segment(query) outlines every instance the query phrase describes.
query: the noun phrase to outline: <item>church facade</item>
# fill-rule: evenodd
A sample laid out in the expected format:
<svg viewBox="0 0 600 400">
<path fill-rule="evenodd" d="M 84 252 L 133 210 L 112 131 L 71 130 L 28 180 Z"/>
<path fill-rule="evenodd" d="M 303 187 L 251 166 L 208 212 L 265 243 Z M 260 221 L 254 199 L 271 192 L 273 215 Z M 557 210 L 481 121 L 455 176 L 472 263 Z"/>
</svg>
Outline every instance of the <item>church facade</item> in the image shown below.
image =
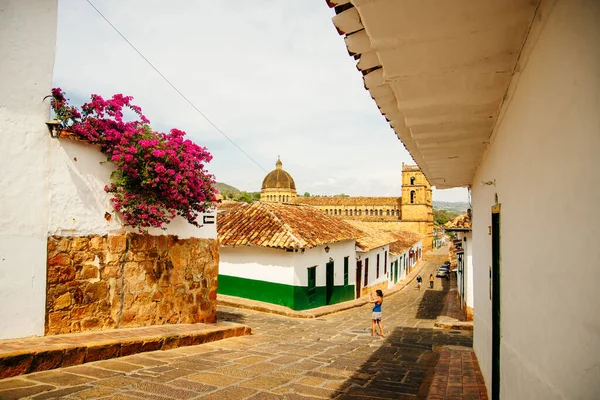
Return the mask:
<svg viewBox="0 0 600 400">
<path fill-rule="evenodd" d="M 278 159 L 275 170 L 271 171 L 263 180 L 260 197 L 261 201 L 310 205 L 322 210 L 325 214 L 343 219 L 358 220 L 368 222 L 375 228 L 392 231 L 401 230 L 415 232 L 424 236 L 423 243 L 423 249 L 428 250 L 432 248 L 433 238 L 433 214 L 431 185 L 417 166 L 402 164 L 402 195 L 398 197 L 325 197 L 318 196 L 306 197 L 297 197 L 295 183 L 291 175 L 282 169 L 282 161 Z"/>
</svg>

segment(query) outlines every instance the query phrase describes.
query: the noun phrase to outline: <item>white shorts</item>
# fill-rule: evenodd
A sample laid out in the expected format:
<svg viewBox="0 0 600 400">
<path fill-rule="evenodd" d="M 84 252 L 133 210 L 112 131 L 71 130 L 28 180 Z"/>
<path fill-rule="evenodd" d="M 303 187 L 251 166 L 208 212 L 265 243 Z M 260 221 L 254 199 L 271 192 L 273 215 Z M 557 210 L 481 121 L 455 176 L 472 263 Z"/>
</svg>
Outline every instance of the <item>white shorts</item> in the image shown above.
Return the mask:
<svg viewBox="0 0 600 400">
<path fill-rule="evenodd" d="M 382 317 L 382 312 L 373 312 L 372 315 L 372 320 L 377 321 L 381 321 Z"/>
</svg>

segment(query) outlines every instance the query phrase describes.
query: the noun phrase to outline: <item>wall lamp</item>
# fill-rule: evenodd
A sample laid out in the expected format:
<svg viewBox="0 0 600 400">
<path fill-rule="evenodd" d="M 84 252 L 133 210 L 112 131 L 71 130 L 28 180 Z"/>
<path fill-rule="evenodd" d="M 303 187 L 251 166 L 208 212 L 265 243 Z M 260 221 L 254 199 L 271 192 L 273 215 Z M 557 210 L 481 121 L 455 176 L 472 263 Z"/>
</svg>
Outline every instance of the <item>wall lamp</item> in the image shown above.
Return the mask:
<svg viewBox="0 0 600 400">
<path fill-rule="evenodd" d="M 60 135 L 61 127 L 62 125 L 60 121 L 56 120 L 51 120 L 46 122 L 51 138 L 58 138 Z"/>
<path fill-rule="evenodd" d="M 496 182 L 494 178 L 493 180 L 486 181 L 482 181 L 481 183 L 482 187 L 483 185 L 490 186 L 496 186 Z"/>
<path fill-rule="evenodd" d="M 324 249 L 326 253 L 329 253 L 330 249 L 330 248 L 327 244 L 326 247 Z"/>
</svg>

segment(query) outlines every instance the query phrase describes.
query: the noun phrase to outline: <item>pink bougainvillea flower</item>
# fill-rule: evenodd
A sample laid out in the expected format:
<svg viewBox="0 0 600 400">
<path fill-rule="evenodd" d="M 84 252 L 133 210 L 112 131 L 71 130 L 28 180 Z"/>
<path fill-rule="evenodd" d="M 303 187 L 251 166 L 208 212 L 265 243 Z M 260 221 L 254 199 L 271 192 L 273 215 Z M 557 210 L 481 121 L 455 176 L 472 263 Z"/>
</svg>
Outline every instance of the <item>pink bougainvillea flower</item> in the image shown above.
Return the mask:
<svg viewBox="0 0 600 400">
<path fill-rule="evenodd" d="M 115 210 L 121 213 L 125 224 L 136 228 L 143 232 L 152 227 L 162 228 L 178 215 L 186 219 L 194 226 L 198 226 L 197 215 L 213 207 L 216 197 L 215 178 L 203 168 L 213 158 L 206 148 L 184 138 L 185 132 L 174 128 L 168 133 L 155 132 L 150 128 L 148 119 L 143 115 L 140 107 L 132 104 L 133 97 L 117 94 L 107 101 L 98 95 L 92 94 L 90 102 L 84 104 L 78 109 L 69 104 L 61 88 L 53 88 L 52 93 L 52 107 L 57 119 L 61 121 L 64 129 L 68 130 L 77 138 L 100 146 L 101 151 L 116 165 L 117 173 L 113 175 L 111 184 L 105 186 L 105 191 L 112 195 L 111 202 Z M 123 120 L 123 111 L 126 107 L 139 118 L 131 121 Z"/>
</svg>

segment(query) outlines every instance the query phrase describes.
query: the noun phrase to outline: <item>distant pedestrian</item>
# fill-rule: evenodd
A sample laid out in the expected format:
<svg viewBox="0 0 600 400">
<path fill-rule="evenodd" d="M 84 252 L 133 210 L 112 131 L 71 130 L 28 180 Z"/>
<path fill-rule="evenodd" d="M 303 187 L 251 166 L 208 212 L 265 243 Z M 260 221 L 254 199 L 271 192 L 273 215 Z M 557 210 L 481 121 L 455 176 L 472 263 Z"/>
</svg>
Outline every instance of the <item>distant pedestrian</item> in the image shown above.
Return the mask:
<svg viewBox="0 0 600 400">
<path fill-rule="evenodd" d="M 433 274 L 430 274 L 429 278 L 430 288 L 432 288 L 433 290 L 434 284 L 434 279 L 435 281 Z"/>
<path fill-rule="evenodd" d="M 370 294 L 370 303 L 374 303 L 372 314 L 372 332 L 371 336 L 375 336 L 376 331 L 376 327 L 379 327 L 380 332 L 378 336 L 385 337 L 382 324 L 382 310 L 381 308 L 383 300 L 383 292 L 380 290 L 376 290 L 376 294 L 374 297 L 372 291 Z"/>
<path fill-rule="evenodd" d="M 416 279 L 417 283 L 417 288 L 420 290 L 422 282 L 422 279 L 420 275 L 418 275 Z"/>
</svg>

